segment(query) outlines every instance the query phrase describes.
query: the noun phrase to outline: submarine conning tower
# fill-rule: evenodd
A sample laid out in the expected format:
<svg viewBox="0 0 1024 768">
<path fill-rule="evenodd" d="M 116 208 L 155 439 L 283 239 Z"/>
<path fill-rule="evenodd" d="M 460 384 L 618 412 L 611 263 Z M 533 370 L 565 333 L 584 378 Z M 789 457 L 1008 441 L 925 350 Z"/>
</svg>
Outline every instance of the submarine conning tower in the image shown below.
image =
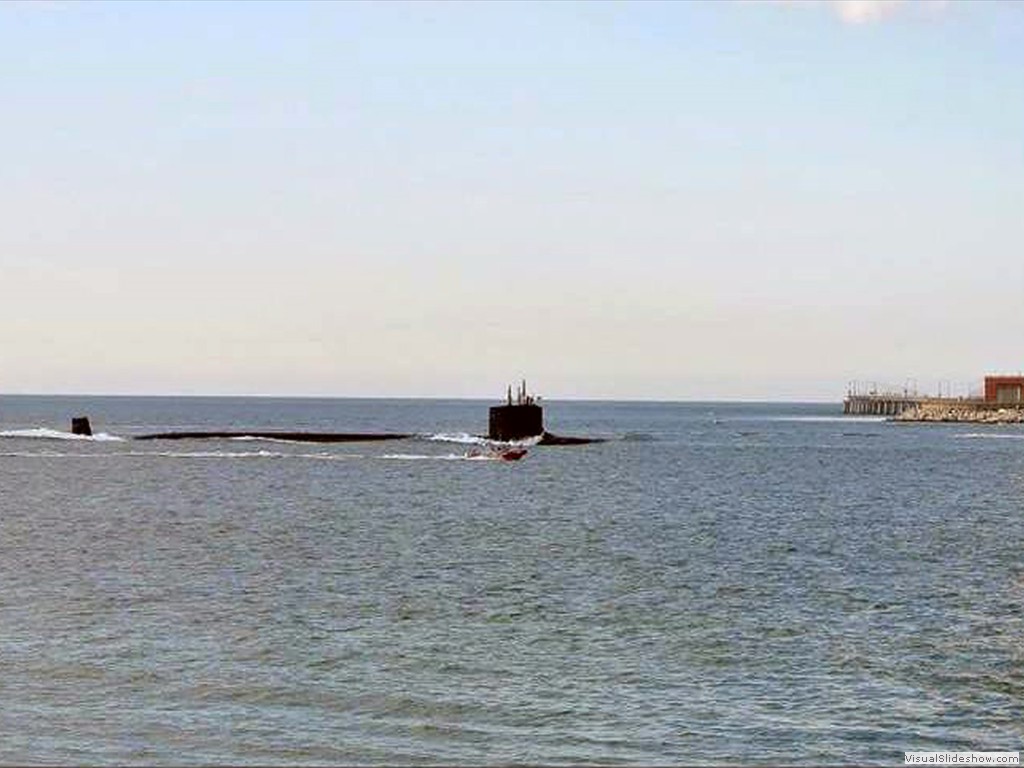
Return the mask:
<svg viewBox="0 0 1024 768">
<path fill-rule="evenodd" d="M 510 441 L 539 436 L 544 433 L 543 416 L 543 409 L 536 398 L 527 393 L 526 382 L 522 381 L 516 391 L 514 400 L 511 385 L 508 389 L 506 403 L 491 407 L 489 411 L 489 425 L 488 438 L 497 441 Z"/>
<path fill-rule="evenodd" d="M 73 417 L 71 424 L 71 431 L 73 435 L 82 436 L 92 436 L 93 434 L 89 418 L 84 416 L 77 417 Z"/>
</svg>

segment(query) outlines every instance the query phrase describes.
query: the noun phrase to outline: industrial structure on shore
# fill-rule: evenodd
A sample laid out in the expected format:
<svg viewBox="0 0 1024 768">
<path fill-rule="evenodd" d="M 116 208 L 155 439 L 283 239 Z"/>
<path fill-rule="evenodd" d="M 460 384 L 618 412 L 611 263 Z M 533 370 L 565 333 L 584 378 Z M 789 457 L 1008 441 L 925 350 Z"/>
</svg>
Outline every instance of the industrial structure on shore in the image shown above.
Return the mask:
<svg viewBox="0 0 1024 768">
<path fill-rule="evenodd" d="M 957 414 L 975 413 L 980 416 L 990 412 L 1002 410 L 1024 411 L 1024 376 L 999 376 L 985 376 L 982 397 L 925 396 L 909 389 L 884 391 L 873 387 L 866 393 L 862 393 L 851 387 L 843 402 L 843 413 L 849 415 L 864 415 L 902 417 L 906 420 L 912 420 L 915 413 L 936 413 L 944 409 L 954 409 Z"/>
</svg>

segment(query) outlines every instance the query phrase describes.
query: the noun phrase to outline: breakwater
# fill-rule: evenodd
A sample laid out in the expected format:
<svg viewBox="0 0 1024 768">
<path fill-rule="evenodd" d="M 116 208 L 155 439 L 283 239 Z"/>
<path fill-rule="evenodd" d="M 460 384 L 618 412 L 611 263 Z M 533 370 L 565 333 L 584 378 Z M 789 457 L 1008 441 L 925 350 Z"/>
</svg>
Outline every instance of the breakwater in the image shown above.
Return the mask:
<svg viewBox="0 0 1024 768">
<path fill-rule="evenodd" d="M 1011 404 L 992 402 L 975 398 L 947 398 L 897 394 L 848 395 L 843 404 L 843 413 L 847 415 L 865 415 L 889 417 L 892 421 L 996 424 L 1009 424 L 1024 423 L 1024 404 Z"/>
<path fill-rule="evenodd" d="M 1024 423 L 1024 406 L 1017 406 L 980 401 L 964 400 L 932 400 L 917 404 L 912 408 L 905 410 L 894 417 L 893 421 L 908 422 L 972 423 L 981 424 L 1015 424 Z"/>
</svg>

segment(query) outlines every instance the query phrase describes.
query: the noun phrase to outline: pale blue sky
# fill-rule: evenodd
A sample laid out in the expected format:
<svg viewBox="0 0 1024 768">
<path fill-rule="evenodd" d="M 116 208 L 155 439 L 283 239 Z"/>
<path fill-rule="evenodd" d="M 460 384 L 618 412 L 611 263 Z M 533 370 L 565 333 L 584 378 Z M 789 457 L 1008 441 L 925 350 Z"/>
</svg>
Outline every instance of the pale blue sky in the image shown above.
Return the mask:
<svg viewBox="0 0 1024 768">
<path fill-rule="evenodd" d="M 14 2 L 0 4 L 0 392 L 57 392 L 499 396 L 508 382 L 525 375 L 547 397 L 694 399 L 839 399 L 850 379 L 964 388 L 988 372 L 1015 372 L 1024 360 L 1024 2 L 834 3 L 823 2 L 532 3 Z"/>
</svg>

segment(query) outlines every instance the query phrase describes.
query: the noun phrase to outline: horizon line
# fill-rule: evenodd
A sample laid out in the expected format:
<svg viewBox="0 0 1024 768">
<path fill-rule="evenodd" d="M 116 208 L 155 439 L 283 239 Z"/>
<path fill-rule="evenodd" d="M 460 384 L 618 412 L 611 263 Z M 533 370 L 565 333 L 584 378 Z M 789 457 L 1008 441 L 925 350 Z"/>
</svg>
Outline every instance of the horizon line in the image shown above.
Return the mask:
<svg viewBox="0 0 1024 768">
<path fill-rule="evenodd" d="M 84 397 L 178 399 L 286 399 L 309 400 L 370 400 L 487 401 L 504 402 L 503 398 L 486 396 L 394 395 L 283 394 L 237 393 L 137 393 L 111 392 L 0 392 L 0 397 L 44 397 L 67 398 Z M 727 397 L 722 399 L 693 398 L 688 399 L 629 397 L 609 397 L 537 396 L 543 402 L 566 402 L 680 404 L 723 403 L 746 404 L 831 404 L 843 402 L 842 395 L 836 399 L 804 399 L 790 398 L 755 399 Z"/>
</svg>

